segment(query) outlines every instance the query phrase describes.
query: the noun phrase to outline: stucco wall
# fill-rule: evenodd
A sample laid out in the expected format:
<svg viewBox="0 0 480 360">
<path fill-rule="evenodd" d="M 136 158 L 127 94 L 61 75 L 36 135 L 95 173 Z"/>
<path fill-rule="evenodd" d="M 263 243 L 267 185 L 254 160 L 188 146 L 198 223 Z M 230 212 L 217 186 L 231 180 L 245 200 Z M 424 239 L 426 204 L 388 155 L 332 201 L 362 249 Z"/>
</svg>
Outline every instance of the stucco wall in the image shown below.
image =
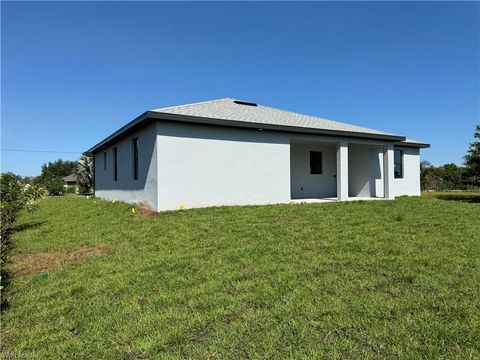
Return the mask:
<svg viewBox="0 0 480 360">
<path fill-rule="evenodd" d="M 136 203 L 145 202 L 154 209 L 157 209 L 157 185 L 156 178 L 157 174 L 156 143 L 156 124 L 153 124 L 128 137 L 109 147 L 105 150 L 95 154 L 95 195 L 106 200 L 117 200 L 132 203 Z M 133 180 L 133 170 L 132 147 L 131 140 L 138 136 L 138 149 L 139 153 L 138 172 L 138 180 Z M 118 161 L 117 172 L 117 181 L 114 182 L 113 149 L 116 145 L 117 149 L 117 157 Z M 104 151 L 107 155 L 107 170 L 104 170 Z"/>
<path fill-rule="evenodd" d="M 403 178 L 393 180 L 392 188 L 394 196 L 400 196 L 405 195 L 412 196 L 416 196 L 420 195 L 420 150 L 417 148 L 395 146 L 395 149 L 399 149 L 404 151 L 403 164 L 403 169 L 404 171 Z M 384 197 L 383 178 L 383 152 L 382 148 L 371 148 L 371 161 L 370 166 L 376 166 L 376 164 L 381 164 L 373 172 L 371 169 L 371 187 L 370 187 L 372 196 L 380 197 Z"/>
<path fill-rule="evenodd" d="M 404 151 L 403 162 L 404 165 L 403 170 L 403 178 L 399 179 L 393 179 L 393 192 L 395 196 L 408 195 L 413 195 L 417 196 L 420 195 L 420 157 L 418 148 L 402 147 L 395 147 L 395 149 L 399 149 Z"/>
<path fill-rule="evenodd" d="M 241 129 L 158 122 L 158 186 L 159 210 L 177 209 L 181 204 L 187 208 L 226 205 L 284 203 L 290 201 L 290 139 L 285 133 L 262 131 L 254 129 Z"/>
<path fill-rule="evenodd" d="M 336 197 L 336 191 L 335 179 L 331 176 L 336 175 L 336 165 L 335 146 L 327 143 L 317 144 L 292 143 L 291 150 L 291 192 L 292 198 Z M 349 181 L 349 197 L 384 197 L 383 162 L 383 147 L 376 145 L 349 143 L 348 155 Z M 404 151 L 404 176 L 400 179 L 393 179 L 392 188 L 395 196 L 408 195 L 420 195 L 419 148 L 395 147 Z M 313 175 L 309 173 L 309 151 L 322 151 L 324 172 L 322 175 Z"/>
<path fill-rule="evenodd" d="M 290 149 L 291 183 L 291 198 L 295 199 L 325 197 L 335 197 L 337 192 L 336 187 L 336 180 L 334 176 L 336 175 L 336 144 L 324 144 L 292 143 Z M 310 151 L 322 151 L 322 161 L 323 169 L 322 174 L 310 174 Z"/>
<path fill-rule="evenodd" d="M 332 139 L 325 139 L 251 129 L 226 128 L 203 125 L 178 124 L 160 121 L 147 127 L 115 144 L 118 150 L 118 182 L 113 181 L 113 146 L 107 147 L 107 171 L 103 168 L 103 150 L 95 154 L 95 196 L 109 200 L 114 199 L 132 203 L 145 202 L 155 210 L 171 210 L 183 205 L 187 208 L 223 205 L 231 205 L 287 203 L 293 198 L 336 197 L 336 146 Z M 349 196 L 372 196 L 383 197 L 383 148 L 378 144 L 368 143 L 360 145 L 349 143 Z M 392 188 L 395 196 L 420 194 L 419 148 L 401 147 L 404 152 L 404 178 L 393 180 Z M 310 174 L 309 151 L 321 151 L 323 155 L 323 173 L 319 175 Z M 139 159 L 139 180 L 133 180 L 131 139 L 138 137 Z"/>
<path fill-rule="evenodd" d="M 349 144 L 348 155 L 349 153 L 348 161 L 349 183 L 349 197 L 370 197 L 371 195 L 370 183 L 371 179 L 371 173 L 375 168 L 376 163 L 371 163 L 370 156 L 370 149 L 367 145 Z"/>
<path fill-rule="evenodd" d="M 383 168 L 383 147 L 374 147 L 369 149 L 370 154 L 369 155 L 370 177 L 369 184 L 371 197 L 377 197 L 381 198 L 384 197 L 384 191 Z"/>
</svg>

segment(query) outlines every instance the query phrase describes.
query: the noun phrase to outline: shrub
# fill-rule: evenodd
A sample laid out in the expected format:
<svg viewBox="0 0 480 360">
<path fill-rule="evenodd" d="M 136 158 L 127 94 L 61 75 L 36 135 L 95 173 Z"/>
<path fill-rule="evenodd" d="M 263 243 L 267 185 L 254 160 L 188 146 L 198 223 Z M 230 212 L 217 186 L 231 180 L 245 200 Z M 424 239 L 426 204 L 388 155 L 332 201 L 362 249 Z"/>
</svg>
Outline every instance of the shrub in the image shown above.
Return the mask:
<svg viewBox="0 0 480 360">
<path fill-rule="evenodd" d="M 55 177 L 51 177 L 45 180 L 44 183 L 45 187 L 50 195 L 58 195 L 62 194 L 65 190 L 64 189 L 64 181 L 62 177 L 56 176 Z"/>
<path fill-rule="evenodd" d="M 73 185 L 69 185 L 69 186 L 64 187 L 65 192 L 69 194 L 73 194 L 78 193 L 78 186 Z"/>
<path fill-rule="evenodd" d="M 0 174 L 0 192 L 1 200 L 0 198 L 1 216 L 1 238 L 3 239 L 10 230 L 16 216 L 20 210 L 25 209 L 29 211 L 33 211 L 35 205 L 33 201 L 41 197 L 41 190 L 29 184 L 25 184 L 22 182 L 20 177 L 11 173 Z"/>
<path fill-rule="evenodd" d="M 4 264 L 6 260 L 7 252 L 9 245 L 9 236 L 13 228 L 13 224 L 18 213 L 22 210 L 33 211 L 35 208 L 35 200 L 41 197 L 42 191 L 31 185 L 22 182 L 20 177 L 11 173 L 0 174 L 0 233 L 0 255 L 1 279 L 0 290 L 5 282 Z M 2 305 L 3 303 L 3 294 L 2 296 Z"/>
</svg>

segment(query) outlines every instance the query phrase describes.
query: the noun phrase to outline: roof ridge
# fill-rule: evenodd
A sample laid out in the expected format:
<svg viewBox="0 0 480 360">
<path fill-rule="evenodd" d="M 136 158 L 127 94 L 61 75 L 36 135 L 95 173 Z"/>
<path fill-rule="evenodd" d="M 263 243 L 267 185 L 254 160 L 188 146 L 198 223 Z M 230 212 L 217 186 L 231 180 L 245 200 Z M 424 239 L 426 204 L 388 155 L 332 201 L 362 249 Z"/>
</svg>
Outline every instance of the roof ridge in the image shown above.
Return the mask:
<svg viewBox="0 0 480 360">
<path fill-rule="evenodd" d="M 393 133 L 362 126 L 350 123 L 321 117 L 273 107 L 255 103 L 259 108 L 272 113 L 276 113 L 285 118 L 290 117 L 305 121 L 317 124 L 320 126 L 327 124 L 331 127 L 336 127 L 341 128 L 350 127 L 352 131 L 361 132 L 381 134 L 395 136 L 400 136 Z M 195 108 L 202 109 L 211 104 L 229 104 L 233 105 L 237 102 L 247 102 L 245 101 L 233 98 L 220 98 L 211 100 L 168 107 L 150 110 L 151 111 L 161 113 L 163 112 L 168 113 L 174 112 L 180 114 L 183 112 L 187 112 L 194 113 Z M 239 118 L 238 121 L 245 121 Z M 206 115 L 198 115 L 201 117 Z"/>
<path fill-rule="evenodd" d="M 359 128 L 378 132 L 379 130 L 365 127 L 345 122 L 336 120 L 329 119 L 321 117 L 314 115 L 310 115 L 288 110 L 281 109 L 268 106 L 259 104 L 256 104 L 259 106 L 277 111 L 281 111 L 301 116 L 303 116 L 329 122 L 335 123 L 341 125 L 345 125 L 354 126 Z M 380 131 L 382 132 L 387 134 L 394 135 L 393 133 L 386 132 L 384 131 Z"/>
<path fill-rule="evenodd" d="M 184 104 L 166 107 L 154 109 L 149 110 L 158 112 L 162 110 L 167 110 L 175 108 L 180 108 L 194 105 L 198 105 L 202 104 L 215 102 L 227 100 L 236 100 L 232 98 L 220 98 L 216 99 L 208 100 L 197 102 Z"/>
</svg>

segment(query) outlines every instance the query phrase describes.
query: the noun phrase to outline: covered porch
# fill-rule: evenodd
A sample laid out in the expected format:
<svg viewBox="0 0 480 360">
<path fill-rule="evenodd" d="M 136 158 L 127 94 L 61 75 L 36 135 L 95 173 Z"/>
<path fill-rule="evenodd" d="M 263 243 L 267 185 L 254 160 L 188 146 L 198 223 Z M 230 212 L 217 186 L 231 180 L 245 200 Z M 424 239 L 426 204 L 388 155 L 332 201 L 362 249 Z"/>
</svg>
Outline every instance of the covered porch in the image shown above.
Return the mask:
<svg viewBox="0 0 480 360">
<path fill-rule="evenodd" d="M 394 152 L 393 143 L 386 143 L 364 140 L 357 140 L 301 138 L 291 138 L 290 151 L 290 170 L 291 198 L 292 202 L 320 202 L 366 200 L 374 200 L 393 199 L 392 185 L 394 176 Z"/>
</svg>

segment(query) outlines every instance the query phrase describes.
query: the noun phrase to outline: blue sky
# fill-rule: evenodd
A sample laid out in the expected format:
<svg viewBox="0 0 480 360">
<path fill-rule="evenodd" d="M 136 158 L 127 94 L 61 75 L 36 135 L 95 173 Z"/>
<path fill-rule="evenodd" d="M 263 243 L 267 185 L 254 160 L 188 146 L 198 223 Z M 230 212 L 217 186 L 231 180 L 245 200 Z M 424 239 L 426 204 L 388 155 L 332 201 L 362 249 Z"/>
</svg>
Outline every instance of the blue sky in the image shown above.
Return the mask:
<svg viewBox="0 0 480 360">
<path fill-rule="evenodd" d="M 388 131 L 431 143 L 432 147 L 422 152 L 422 158 L 438 165 L 449 162 L 460 164 L 480 117 L 480 43 L 479 34 L 480 2 L 312 2 L 214 3 L 54 2 L 46 3 L 2 2 L 1 47 L 2 74 L 1 83 L 1 148 L 82 152 L 147 109 L 227 97 L 249 100 L 262 104 Z M 74 159 L 81 154 L 2 152 L 2 171 L 11 171 L 23 175 L 39 175 L 41 163 L 59 158 Z"/>
</svg>

